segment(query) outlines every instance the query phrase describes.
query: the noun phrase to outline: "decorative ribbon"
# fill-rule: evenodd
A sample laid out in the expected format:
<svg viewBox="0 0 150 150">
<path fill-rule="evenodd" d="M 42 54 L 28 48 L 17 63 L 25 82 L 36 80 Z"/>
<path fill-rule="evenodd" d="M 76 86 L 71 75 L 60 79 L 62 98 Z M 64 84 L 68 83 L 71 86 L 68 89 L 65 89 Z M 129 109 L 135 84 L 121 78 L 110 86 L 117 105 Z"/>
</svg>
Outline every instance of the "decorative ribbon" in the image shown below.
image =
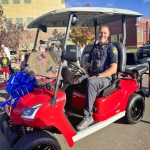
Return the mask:
<svg viewBox="0 0 150 150">
<path fill-rule="evenodd" d="M 10 96 L 10 98 L 1 104 L 0 107 L 3 108 L 8 104 L 12 107 L 16 106 L 16 105 L 21 97 L 22 97 L 27 94 L 33 91 L 33 89 L 37 86 L 37 82 L 35 78 L 35 77 L 30 76 L 30 74 L 25 72 L 18 72 L 16 73 L 9 78 L 6 88 L 7 92 Z"/>
</svg>

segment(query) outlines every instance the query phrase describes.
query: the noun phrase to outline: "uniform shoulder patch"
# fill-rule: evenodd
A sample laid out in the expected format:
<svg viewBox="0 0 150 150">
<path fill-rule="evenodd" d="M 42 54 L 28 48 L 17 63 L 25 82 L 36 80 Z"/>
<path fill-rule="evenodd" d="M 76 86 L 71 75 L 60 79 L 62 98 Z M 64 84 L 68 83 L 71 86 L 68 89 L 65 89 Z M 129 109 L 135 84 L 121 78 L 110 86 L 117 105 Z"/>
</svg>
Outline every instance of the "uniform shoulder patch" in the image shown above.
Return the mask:
<svg viewBox="0 0 150 150">
<path fill-rule="evenodd" d="M 112 47 L 114 48 L 112 50 L 114 55 L 118 55 L 118 51 L 116 47 Z"/>
</svg>

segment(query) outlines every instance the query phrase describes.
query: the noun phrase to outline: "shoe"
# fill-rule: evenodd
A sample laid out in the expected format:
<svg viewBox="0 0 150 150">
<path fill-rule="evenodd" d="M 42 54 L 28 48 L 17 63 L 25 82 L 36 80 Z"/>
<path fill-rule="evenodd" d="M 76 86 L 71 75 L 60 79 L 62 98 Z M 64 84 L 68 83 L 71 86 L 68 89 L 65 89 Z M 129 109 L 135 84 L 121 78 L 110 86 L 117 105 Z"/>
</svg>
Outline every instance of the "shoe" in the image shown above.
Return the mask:
<svg viewBox="0 0 150 150">
<path fill-rule="evenodd" d="M 79 125 L 76 126 L 78 127 L 76 127 L 78 131 L 80 131 L 86 128 L 93 122 L 93 118 L 90 116 L 85 116 L 81 122 L 80 121 Z"/>
</svg>

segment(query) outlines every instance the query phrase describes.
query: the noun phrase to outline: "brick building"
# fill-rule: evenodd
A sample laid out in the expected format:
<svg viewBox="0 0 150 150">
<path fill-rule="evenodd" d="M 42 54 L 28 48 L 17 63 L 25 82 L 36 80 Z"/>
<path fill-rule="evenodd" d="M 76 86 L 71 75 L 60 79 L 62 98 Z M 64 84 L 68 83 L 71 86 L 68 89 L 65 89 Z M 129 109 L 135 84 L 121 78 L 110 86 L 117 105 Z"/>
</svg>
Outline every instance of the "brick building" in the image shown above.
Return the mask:
<svg viewBox="0 0 150 150">
<path fill-rule="evenodd" d="M 139 47 L 145 43 L 146 41 L 150 40 L 150 19 L 148 18 L 142 17 L 138 17 L 140 18 L 130 18 L 126 20 L 126 29 L 127 33 L 126 40 L 126 46 L 129 47 Z M 121 21 L 117 21 L 108 24 L 110 28 L 111 33 L 111 37 L 110 37 L 112 42 L 119 41 L 117 42 L 121 42 L 122 38 L 122 25 Z"/>
</svg>

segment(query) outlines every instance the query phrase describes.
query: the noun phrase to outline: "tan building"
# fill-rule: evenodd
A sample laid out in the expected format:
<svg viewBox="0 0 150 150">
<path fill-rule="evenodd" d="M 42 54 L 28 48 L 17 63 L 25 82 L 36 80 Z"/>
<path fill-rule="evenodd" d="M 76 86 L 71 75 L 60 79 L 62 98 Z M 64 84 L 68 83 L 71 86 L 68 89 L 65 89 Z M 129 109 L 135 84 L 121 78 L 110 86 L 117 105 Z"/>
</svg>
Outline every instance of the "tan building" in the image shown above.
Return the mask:
<svg viewBox="0 0 150 150">
<path fill-rule="evenodd" d="M 0 0 L 0 4 L 2 5 L 4 11 L 4 15 L 9 21 L 9 19 L 13 22 L 19 25 L 19 24 L 23 24 L 25 26 L 31 22 L 34 19 L 43 14 L 51 11 L 57 9 L 61 8 L 65 8 L 65 0 Z M 30 38 L 27 38 L 27 36 L 25 33 L 23 39 L 20 43 L 19 49 L 32 49 L 33 47 L 35 35 L 36 30 L 30 30 Z M 46 36 L 51 34 L 53 31 L 53 29 L 52 29 L 48 31 L 49 33 L 50 34 L 45 34 L 43 33 L 39 35 L 38 41 L 41 40 L 47 40 L 49 37 Z"/>
<path fill-rule="evenodd" d="M 1 3 L 4 10 L 4 16 L 9 19 L 12 19 L 13 22 L 20 24 L 20 23 L 27 24 L 34 19 L 42 14 L 50 11 L 53 10 L 60 8 L 64 8 L 65 6 L 65 0 L 0 0 L 0 4 Z"/>
</svg>

